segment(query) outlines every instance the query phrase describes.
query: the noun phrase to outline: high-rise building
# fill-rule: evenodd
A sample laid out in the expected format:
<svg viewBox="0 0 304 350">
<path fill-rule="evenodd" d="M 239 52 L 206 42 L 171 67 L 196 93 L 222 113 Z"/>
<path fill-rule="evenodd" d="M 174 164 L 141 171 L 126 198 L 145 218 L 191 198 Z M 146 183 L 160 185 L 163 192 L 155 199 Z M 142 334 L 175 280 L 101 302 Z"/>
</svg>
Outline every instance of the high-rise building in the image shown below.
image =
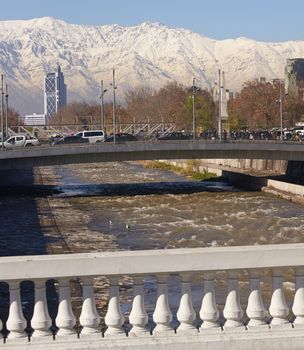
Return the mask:
<svg viewBox="0 0 304 350">
<path fill-rule="evenodd" d="M 56 72 L 48 73 L 47 74 L 44 79 L 44 112 L 46 117 L 50 117 L 57 113 L 59 108 L 66 106 L 66 85 L 64 82 L 64 76 L 58 64 Z"/>
<path fill-rule="evenodd" d="M 302 87 L 301 85 L 303 84 L 304 80 L 304 58 L 296 58 L 292 59 L 287 59 L 287 64 L 285 68 L 285 90 L 289 95 L 298 96 Z"/>
</svg>

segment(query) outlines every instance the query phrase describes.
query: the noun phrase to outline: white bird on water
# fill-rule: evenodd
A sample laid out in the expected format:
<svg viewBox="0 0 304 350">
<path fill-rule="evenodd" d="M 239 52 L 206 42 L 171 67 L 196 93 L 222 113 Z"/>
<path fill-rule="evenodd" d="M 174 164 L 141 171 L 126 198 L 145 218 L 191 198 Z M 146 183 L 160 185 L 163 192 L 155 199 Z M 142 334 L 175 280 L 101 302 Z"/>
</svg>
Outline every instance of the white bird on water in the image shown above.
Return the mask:
<svg viewBox="0 0 304 350">
<path fill-rule="evenodd" d="M 109 220 L 109 225 L 111 226 L 113 224 L 111 220 Z"/>
<path fill-rule="evenodd" d="M 130 227 L 127 223 L 126 225 L 126 229 L 130 229 Z"/>
</svg>

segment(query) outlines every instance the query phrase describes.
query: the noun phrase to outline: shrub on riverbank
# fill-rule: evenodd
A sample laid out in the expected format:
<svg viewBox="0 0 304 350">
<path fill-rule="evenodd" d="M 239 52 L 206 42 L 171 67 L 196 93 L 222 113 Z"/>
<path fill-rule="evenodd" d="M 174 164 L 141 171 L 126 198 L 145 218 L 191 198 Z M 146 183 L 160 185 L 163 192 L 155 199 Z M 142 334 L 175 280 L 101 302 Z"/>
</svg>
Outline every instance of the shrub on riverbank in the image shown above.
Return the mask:
<svg viewBox="0 0 304 350">
<path fill-rule="evenodd" d="M 212 179 L 219 177 L 214 173 L 211 173 L 205 170 L 201 171 L 199 169 L 199 162 L 195 160 L 190 160 L 185 164 L 186 166 L 184 167 L 175 165 L 164 162 L 158 161 L 144 161 L 143 163 L 146 168 L 153 169 L 158 169 L 163 170 L 172 171 L 185 176 L 190 177 L 195 180 L 200 181 Z"/>
</svg>

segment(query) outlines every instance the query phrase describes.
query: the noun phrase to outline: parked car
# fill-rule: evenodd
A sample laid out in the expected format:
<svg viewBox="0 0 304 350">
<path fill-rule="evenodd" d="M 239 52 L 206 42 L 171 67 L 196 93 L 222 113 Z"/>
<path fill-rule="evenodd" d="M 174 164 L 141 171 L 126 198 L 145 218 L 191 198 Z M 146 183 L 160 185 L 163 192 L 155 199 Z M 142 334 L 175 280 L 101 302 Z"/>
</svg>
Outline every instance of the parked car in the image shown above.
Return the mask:
<svg viewBox="0 0 304 350">
<path fill-rule="evenodd" d="M 187 133 L 181 132 L 173 132 L 168 134 L 167 134 L 157 137 L 157 140 L 188 140 L 192 138 L 192 135 Z"/>
<path fill-rule="evenodd" d="M 137 138 L 137 137 L 131 134 L 125 133 L 119 133 L 115 134 L 115 140 L 117 142 L 135 141 L 139 140 Z M 111 134 L 106 138 L 105 142 L 113 142 L 114 140 L 114 135 L 112 134 Z"/>
<path fill-rule="evenodd" d="M 87 138 L 82 138 L 80 133 L 75 135 L 66 136 L 56 135 L 51 137 L 51 145 L 70 144 L 89 143 L 89 139 Z"/>
<path fill-rule="evenodd" d="M 28 136 L 30 135 L 18 134 L 20 135 L 15 135 L 10 137 L 6 140 L 4 142 L 4 147 L 8 149 L 12 149 L 20 147 L 27 147 L 36 146 L 40 146 L 41 143 L 40 142 L 36 137 Z"/>
</svg>

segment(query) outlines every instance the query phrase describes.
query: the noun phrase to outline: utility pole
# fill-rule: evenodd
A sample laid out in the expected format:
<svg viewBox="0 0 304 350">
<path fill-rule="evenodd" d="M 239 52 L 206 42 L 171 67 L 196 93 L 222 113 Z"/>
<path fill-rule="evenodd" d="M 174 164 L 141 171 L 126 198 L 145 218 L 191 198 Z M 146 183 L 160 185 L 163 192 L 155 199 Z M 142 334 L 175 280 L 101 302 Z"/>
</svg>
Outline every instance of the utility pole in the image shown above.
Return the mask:
<svg viewBox="0 0 304 350">
<path fill-rule="evenodd" d="M 222 111 L 222 88 L 221 73 L 221 69 L 219 69 L 219 116 L 218 125 L 219 141 L 222 142 L 222 115 L 221 117 Z"/>
<path fill-rule="evenodd" d="M 2 152 L 4 149 L 4 78 L 2 73 L 1 76 L 1 123 L 2 141 Z"/>
<path fill-rule="evenodd" d="M 8 136 L 8 96 L 9 98 L 8 91 L 8 86 L 6 83 L 5 103 L 5 121 L 6 129 L 5 134 L 7 138 Z"/>
<path fill-rule="evenodd" d="M 280 105 L 280 141 L 283 141 L 283 110 L 282 101 L 283 97 L 282 92 L 282 83 L 280 80 L 280 101 L 279 99 Z"/>
<path fill-rule="evenodd" d="M 115 113 L 116 103 L 115 88 L 116 90 L 115 81 L 115 69 L 113 69 L 113 80 L 112 84 L 113 90 L 113 116 L 112 114 L 113 120 L 113 142 L 116 143 L 116 118 Z"/>
<path fill-rule="evenodd" d="M 195 78 L 193 78 L 192 91 L 192 119 L 193 135 L 193 140 L 195 140 L 196 123 L 195 122 Z"/>
<path fill-rule="evenodd" d="M 101 127 L 101 131 L 102 129 L 105 133 L 106 135 L 106 123 L 104 107 L 104 100 L 103 98 L 106 91 L 107 93 L 107 89 L 104 89 L 103 82 L 103 80 L 101 80 L 101 93 L 100 97 L 101 103 L 101 122 L 100 120 Z"/>
</svg>

